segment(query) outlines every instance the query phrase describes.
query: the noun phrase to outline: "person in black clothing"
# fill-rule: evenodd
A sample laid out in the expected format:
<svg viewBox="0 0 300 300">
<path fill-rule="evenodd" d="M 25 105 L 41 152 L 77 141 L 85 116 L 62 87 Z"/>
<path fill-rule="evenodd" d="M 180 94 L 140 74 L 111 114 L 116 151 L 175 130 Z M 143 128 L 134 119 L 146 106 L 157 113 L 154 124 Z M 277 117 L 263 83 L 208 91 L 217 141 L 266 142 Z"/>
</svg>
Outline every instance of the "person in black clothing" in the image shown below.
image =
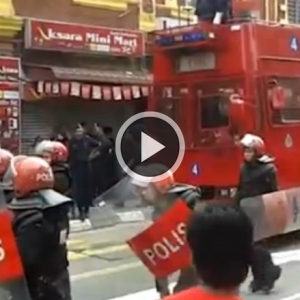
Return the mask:
<svg viewBox="0 0 300 300">
<path fill-rule="evenodd" d="M 219 23 L 223 23 L 227 22 L 227 20 L 232 18 L 232 1 L 230 0 L 197 0 L 196 2 L 195 11 L 195 15 L 198 17 L 199 21 L 213 22 L 218 24 Z"/>
<path fill-rule="evenodd" d="M 23 266 L 30 295 L 32 300 L 71 300 L 70 279 L 68 269 L 69 264 L 67 256 L 67 248 L 66 243 L 69 233 L 69 224 L 68 213 L 72 200 L 54 191 L 54 176 L 51 167 L 44 159 L 37 157 L 24 157 L 13 161 L 15 173 L 13 180 L 13 184 L 15 196 L 13 200 L 9 203 L 8 208 L 12 213 L 13 217 L 12 224 Z"/>
<path fill-rule="evenodd" d="M 99 146 L 99 142 L 87 135 L 83 127 L 82 126 L 78 126 L 73 137 L 69 140 L 69 156 L 70 172 L 72 180 L 72 195 L 77 205 L 79 212 L 81 221 L 84 221 L 88 216 L 90 206 L 92 202 L 93 196 L 91 193 L 91 188 L 90 183 L 91 179 L 90 162 L 90 155 L 92 150 Z"/>
<path fill-rule="evenodd" d="M 143 125 L 144 124 L 135 124 L 131 127 L 129 127 L 127 132 L 126 133 L 125 138 L 126 136 L 126 141 L 124 144 L 124 153 L 127 160 L 126 165 L 132 170 L 134 170 L 141 162 L 141 134 L 142 132 L 146 132 L 146 130 Z M 123 152 L 123 146 L 122 148 L 122 154 Z"/>
<path fill-rule="evenodd" d="M 275 159 L 265 154 L 265 145 L 263 140 L 258 136 L 250 134 L 246 134 L 242 139 L 241 142 L 244 152 L 244 162 L 241 167 L 240 176 L 236 197 L 237 204 L 239 204 L 242 199 L 257 196 L 268 193 L 274 192 L 278 190 L 277 175 L 277 171 L 274 163 Z M 254 278 L 250 285 L 250 289 L 254 292 L 259 291 L 269 292 L 273 287 L 276 280 L 278 280 L 281 274 L 281 269 L 279 266 L 275 266 L 270 253 L 267 249 L 262 246 L 257 244 L 254 251 L 254 258 L 251 267 L 252 273 Z"/>
<path fill-rule="evenodd" d="M 53 132 L 50 138 L 51 141 L 57 141 L 63 143 L 66 147 L 68 144 L 69 139 L 67 131 L 62 127 L 57 127 Z"/>
<path fill-rule="evenodd" d="M 106 137 L 103 128 L 98 124 L 94 124 L 93 137 L 99 142 L 98 146 L 94 148 L 90 156 L 90 161 L 92 170 L 93 184 L 93 197 L 96 197 L 103 193 L 108 187 L 110 178 L 109 177 L 110 157 L 113 147 L 112 141 Z"/>
<path fill-rule="evenodd" d="M 110 148 L 108 149 L 107 160 L 107 184 L 105 188 L 106 191 L 108 189 L 115 185 L 118 181 L 117 164 L 116 156 L 115 151 L 115 140 L 113 136 L 113 128 L 108 126 L 103 128 L 103 132 L 106 137 L 110 142 Z"/>
</svg>

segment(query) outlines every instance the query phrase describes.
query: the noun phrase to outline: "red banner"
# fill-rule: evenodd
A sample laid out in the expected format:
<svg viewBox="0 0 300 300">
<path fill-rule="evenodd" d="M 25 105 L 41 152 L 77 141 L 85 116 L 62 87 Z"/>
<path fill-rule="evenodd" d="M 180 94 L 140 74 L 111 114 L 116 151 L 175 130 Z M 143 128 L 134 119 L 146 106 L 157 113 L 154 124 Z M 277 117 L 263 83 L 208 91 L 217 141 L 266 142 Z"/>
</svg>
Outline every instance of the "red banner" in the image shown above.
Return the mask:
<svg viewBox="0 0 300 300">
<path fill-rule="evenodd" d="M 90 26 L 86 26 L 75 24 L 52 22 L 37 20 L 28 20 L 26 25 L 25 36 L 25 48 L 59 51 L 65 51 L 72 52 L 76 51 L 85 52 L 105 53 L 113 55 L 142 57 L 145 53 L 144 49 L 145 47 L 144 34 L 139 31 L 101 27 Z"/>
<path fill-rule="evenodd" d="M 0 224 L 1 222 L 0 231 L 0 282 L 8 281 L 23 276 L 23 270 L 20 258 L 11 226 L 11 218 L 10 214 L 6 211 L 0 211 Z"/>
<path fill-rule="evenodd" d="M 186 242 L 185 235 L 186 223 L 191 214 L 191 210 L 186 205 L 183 201 L 179 201 L 160 218 L 148 228 L 128 241 L 127 242 L 130 247 L 154 276 L 159 277 L 165 277 L 181 269 L 183 269 L 191 265 L 190 250 Z"/>
<path fill-rule="evenodd" d="M 1 147 L 5 148 L 11 151 L 18 155 L 20 148 L 20 84 L 19 80 L 21 75 L 20 64 L 19 58 L 11 57 L 0 57 L 0 133 Z"/>
</svg>

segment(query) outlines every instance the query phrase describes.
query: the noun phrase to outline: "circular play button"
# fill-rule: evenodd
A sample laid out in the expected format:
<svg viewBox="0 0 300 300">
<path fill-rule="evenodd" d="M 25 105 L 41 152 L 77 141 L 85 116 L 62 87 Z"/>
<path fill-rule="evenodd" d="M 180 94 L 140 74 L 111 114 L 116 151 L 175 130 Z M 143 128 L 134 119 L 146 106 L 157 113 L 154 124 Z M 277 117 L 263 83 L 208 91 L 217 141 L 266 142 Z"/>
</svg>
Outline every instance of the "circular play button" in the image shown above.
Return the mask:
<svg viewBox="0 0 300 300">
<path fill-rule="evenodd" d="M 124 172 L 137 180 L 142 181 L 149 182 L 149 176 L 155 181 L 164 179 L 169 176 L 166 172 L 166 170 L 176 171 L 183 159 L 185 148 L 185 144 L 183 135 L 178 125 L 169 117 L 161 113 L 148 111 L 134 115 L 125 122 L 120 129 L 117 135 L 115 148 L 117 159 Z M 158 173 L 149 175 L 144 171 L 150 166 L 156 165 L 165 166 L 162 168 L 158 168 Z"/>
</svg>

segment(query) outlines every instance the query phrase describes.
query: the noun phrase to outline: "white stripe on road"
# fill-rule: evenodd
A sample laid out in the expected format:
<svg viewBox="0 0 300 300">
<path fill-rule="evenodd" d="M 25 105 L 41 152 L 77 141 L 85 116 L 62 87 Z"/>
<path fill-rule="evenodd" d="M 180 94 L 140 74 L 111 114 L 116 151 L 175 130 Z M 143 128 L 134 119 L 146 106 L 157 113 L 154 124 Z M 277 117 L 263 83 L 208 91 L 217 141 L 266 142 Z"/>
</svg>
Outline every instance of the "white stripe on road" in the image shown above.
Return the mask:
<svg viewBox="0 0 300 300">
<path fill-rule="evenodd" d="M 279 299 L 280 300 L 295 300 L 300 299 L 300 293 L 299 293 L 292 295 L 285 298 Z"/>
<path fill-rule="evenodd" d="M 149 289 L 147 290 L 141 291 L 134 293 L 114 298 L 108 299 L 109 300 L 156 300 L 159 298 L 156 289 Z M 275 253 L 272 254 L 275 264 L 280 265 L 285 264 L 292 261 L 300 261 L 300 249 L 297 250 Z M 296 300 L 300 299 L 300 292 L 299 294 L 295 294 L 290 296 L 286 298 L 280 299 L 278 300 Z M 171 283 L 173 284 L 170 284 L 170 289 L 174 289 L 175 283 Z"/>
</svg>

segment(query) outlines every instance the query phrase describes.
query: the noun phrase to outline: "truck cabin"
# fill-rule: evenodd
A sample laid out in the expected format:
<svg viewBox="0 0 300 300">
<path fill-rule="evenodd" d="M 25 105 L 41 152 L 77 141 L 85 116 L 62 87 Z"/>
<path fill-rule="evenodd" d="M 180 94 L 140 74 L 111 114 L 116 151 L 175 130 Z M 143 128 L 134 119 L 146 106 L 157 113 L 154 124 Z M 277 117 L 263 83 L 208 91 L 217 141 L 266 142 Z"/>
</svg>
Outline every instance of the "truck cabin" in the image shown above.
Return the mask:
<svg viewBox="0 0 300 300">
<path fill-rule="evenodd" d="M 238 176 L 242 159 L 242 152 L 239 145 L 240 138 L 246 133 L 254 133 L 264 138 L 268 152 L 275 157 L 278 168 L 280 187 L 285 188 L 300 185 L 300 180 L 297 171 L 300 166 L 300 157 L 297 153 L 300 149 L 300 119 L 300 43 L 300 27 L 284 26 L 273 24 L 244 23 L 220 25 L 199 24 L 162 30 L 155 33 L 154 59 L 153 66 L 154 80 L 153 93 L 148 106 L 149 110 L 158 111 L 171 117 L 180 127 L 185 137 L 186 147 L 185 157 L 176 175 L 179 181 L 187 182 L 202 187 L 208 198 L 225 197 L 233 197 L 238 181 Z"/>
</svg>

